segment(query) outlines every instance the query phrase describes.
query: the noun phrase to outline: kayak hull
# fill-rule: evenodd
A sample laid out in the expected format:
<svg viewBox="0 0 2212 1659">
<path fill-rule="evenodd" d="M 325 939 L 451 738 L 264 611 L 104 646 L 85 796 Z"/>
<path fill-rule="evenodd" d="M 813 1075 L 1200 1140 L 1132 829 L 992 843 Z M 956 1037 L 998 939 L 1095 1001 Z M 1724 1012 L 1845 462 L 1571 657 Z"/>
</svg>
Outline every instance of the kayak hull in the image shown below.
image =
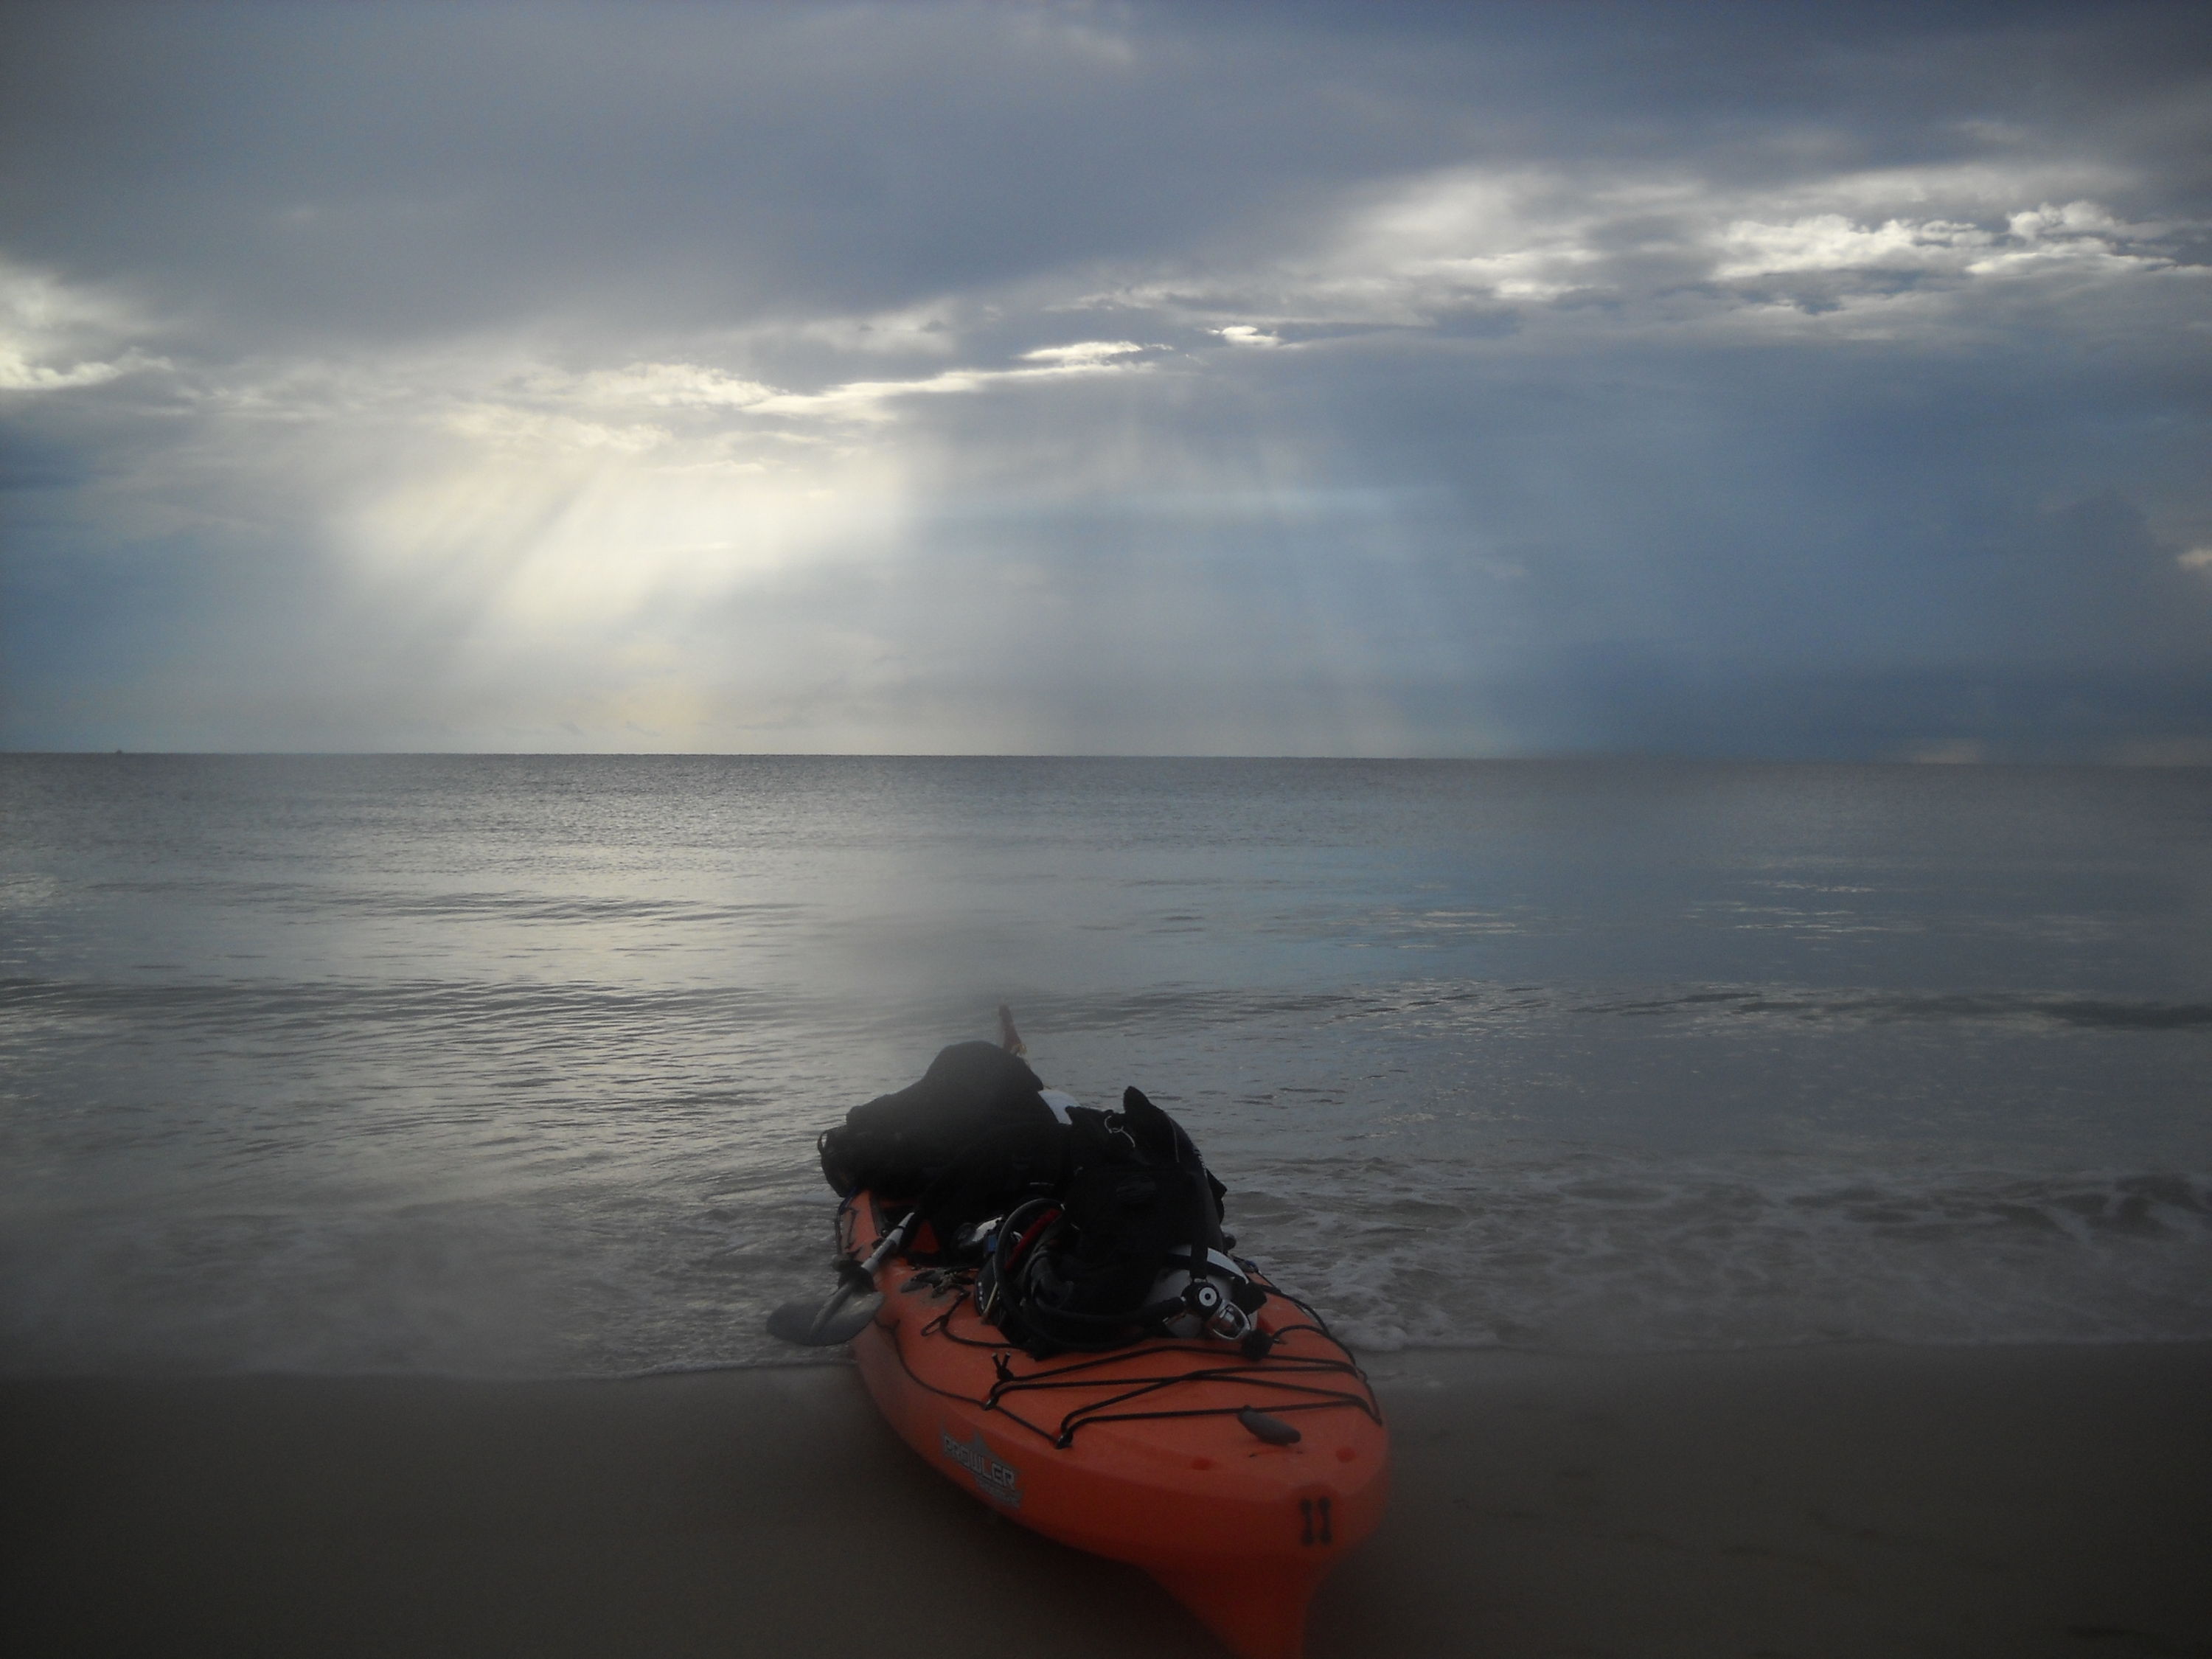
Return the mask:
<svg viewBox="0 0 2212 1659">
<path fill-rule="evenodd" d="M 1307 1604 L 1326 1573 L 1379 1523 L 1388 1489 L 1389 1441 L 1370 1389 L 1348 1355 L 1302 1308 L 1275 1293 L 1256 1321 L 1273 1339 L 1264 1356 L 1219 1340 L 1152 1340 L 1103 1354 L 1073 1353 L 1035 1360 L 980 1319 L 963 1279 L 894 1259 L 877 1273 L 884 1305 L 850 1346 L 871 1395 L 896 1432 L 943 1474 L 1008 1518 L 1065 1544 L 1144 1568 L 1244 1659 L 1301 1659 Z M 840 1217 L 844 1248 L 864 1258 L 889 1222 L 866 1194 L 859 1194 Z M 1264 1413 L 1251 1427 L 1240 1413 Z"/>
</svg>

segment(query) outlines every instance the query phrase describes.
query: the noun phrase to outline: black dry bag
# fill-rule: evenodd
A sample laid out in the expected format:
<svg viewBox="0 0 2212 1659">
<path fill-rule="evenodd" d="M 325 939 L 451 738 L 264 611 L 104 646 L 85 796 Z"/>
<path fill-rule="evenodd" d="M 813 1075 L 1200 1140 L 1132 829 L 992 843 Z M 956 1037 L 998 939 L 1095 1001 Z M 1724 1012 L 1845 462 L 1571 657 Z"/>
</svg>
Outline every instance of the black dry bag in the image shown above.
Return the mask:
<svg viewBox="0 0 2212 1659">
<path fill-rule="evenodd" d="M 889 1205 L 917 1205 L 937 1236 L 940 1250 L 951 1246 L 960 1227 L 1002 1214 L 1029 1195 L 1058 1188 L 1067 1171 L 1066 1128 L 1042 1097 L 1040 1079 L 1023 1060 L 993 1043 L 977 1041 L 951 1045 L 939 1053 L 918 1083 L 851 1109 L 844 1126 L 825 1132 L 818 1144 L 822 1167 L 828 1183 L 843 1197 L 866 1188 Z"/>
</svg>

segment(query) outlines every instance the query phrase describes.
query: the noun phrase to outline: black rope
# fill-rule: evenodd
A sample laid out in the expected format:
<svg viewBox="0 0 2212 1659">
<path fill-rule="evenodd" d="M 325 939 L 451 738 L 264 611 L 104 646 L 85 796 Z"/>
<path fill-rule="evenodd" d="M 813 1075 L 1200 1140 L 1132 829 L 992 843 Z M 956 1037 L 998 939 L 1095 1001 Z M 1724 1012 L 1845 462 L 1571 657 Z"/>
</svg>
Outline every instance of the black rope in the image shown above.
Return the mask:
<svg viewBox="0 0 2212 1659">
<path fill-rule="evenodd" d="M 1157 1412 L 1124 1413 L 1082 1413 L 1072 1425 L 1065 1426 L 1061 1436 L 1054 1443 L 1062 1449 L 1072 1444 L 1076 1431 L 1096 1423 L 1218 1416 L 1236 1416 L 1249 1407 L 1227 1407 L 1212 1408 L 1193 1408 Z M 1346 1405 L 1359 1407 L 1379 1423 L 1379 1415 L 1352 1395 L 1336 1400 L 1291 1406 L 1268 1401 L 1270 1414 L 1288 1414 L 1299 1412 L 1336 1409 Z"/>
<path fill-rule="evenodd" d="M 993 1348 L 995 1380 L 987 1396 L 978 1397 L 938 1386 L 915 1372 L 895 1333 L 891 1343 L 906 1375 L 927 1392 L 997 1413 L 1060 1449 L 1069 1448 L 1082 1428 L 1095 1423 L 1235 1415 L 1246 1406 L 1183 1407 L 1156 1411 L 1120 1412 L 1113 1408 L 1183 1386 L 1241 1386 L 1264 1391 L 1269 1409 L 1280 1413 L 1354 1408 L 1378 1424 L 1382 1420 L 1366 1378 L 1347 1351 L 1317 1322 L 1279 1328 L 1277 1338 L 1305 1330 L 1331 1343 L 1345 1358 L 1321 1355 L 1288 1356 L 1261 1364 L 1234 1362 L 1178 1372 L 1109 1378 L 1083 1375 L 1137 1357 L 1129 1350 L 1090 1354 L 1040 1371 L 1015 1373 L 1003 1342 L 983 1342 L 952 1329 L 952 1321 L 968 1304 L 964 1298 L 953 1302 L 921 1328 L 920 1336 L 941 1338 L 965 1346 Z M 1008 1396 L 1080 1389 L 1116 1388 L 1116 1392 L 1069 1409 L 1053 1427 L 1034 1420 L 1006 1402 Z M 1219 1351 L 1191 1343 L 1145 1347 L 1145 1358 L 1178 1353 L 1217 1358 Z M 1324 1376 L 1357 1378 L 1359 1389 L 1329 1388 L 1296 1379 Z"/>
</svg>

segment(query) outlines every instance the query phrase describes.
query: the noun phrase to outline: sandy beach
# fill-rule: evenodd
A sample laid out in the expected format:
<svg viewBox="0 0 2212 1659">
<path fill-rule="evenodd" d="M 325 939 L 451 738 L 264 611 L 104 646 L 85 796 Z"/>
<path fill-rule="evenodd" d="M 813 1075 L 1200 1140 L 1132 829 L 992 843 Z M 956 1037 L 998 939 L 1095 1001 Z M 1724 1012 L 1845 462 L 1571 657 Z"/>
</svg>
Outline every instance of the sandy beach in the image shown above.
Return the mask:
<svg viewBox="0 0 2212 1659">
<path fill-rule="evenodd" d="M 13 1655 L 902 1655 L 1218 1656 L 1199 1626 L 1139 1573 L 1039 1540 L 986 1511 L 923 1466 L 882 1427 L 848 1368 L 825 1367 L 550 1382 L 297 1377 L 27 1381 L 0 1382 L 0 1635 Z M 1389 1357 L 1376 1366 L 1395 1440 L 1395 1495 L 1384 1529 L 1322 1589 L 1310 1626 L 1313 1659 L 1390 1656 L 2100 1656 L 2141 1659 L 2212 1654 L 2212 1344 L 1934 1349 L 1861 1346 L 1590 1359 L 1508 1352 Z"/>
</svg>

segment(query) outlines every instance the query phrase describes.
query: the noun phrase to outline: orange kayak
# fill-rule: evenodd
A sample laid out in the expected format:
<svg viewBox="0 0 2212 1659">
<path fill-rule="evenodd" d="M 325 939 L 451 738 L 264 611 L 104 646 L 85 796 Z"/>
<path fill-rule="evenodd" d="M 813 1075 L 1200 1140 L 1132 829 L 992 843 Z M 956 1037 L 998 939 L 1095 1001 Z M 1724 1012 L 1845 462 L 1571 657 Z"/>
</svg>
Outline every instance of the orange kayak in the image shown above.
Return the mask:
<svg viewBox="0 0 2212 1659">
<path fill-rule="evenodd" d="M 1255 1275 L 1271 1293 L 1255 1317 L 1267 1345 L 1159 1337 L 1104 1352 L 1066 1352 L 1036 1360 L 979 1316 L 969 1273 L 927 1267 L 893 1255 L 875 1273 L 883 1306 L 850 1346 L 873 1400 L 901 1437 L 942 1474 L 1010 1518 L 1052 1539 L 1146 1570 L 1244 1659 L 1301 1659 L 1308 1602 L 1324 1574 L 1379 1523 L 1387 1490 L 1389 1441 L 1372 1390 L 1348 1353 L 1308 1310 Z M 838 1220 L 842 1249 L 864 1261 L 894 1221 L 863 1191 L 846 1201 Z"/>
</svg>

